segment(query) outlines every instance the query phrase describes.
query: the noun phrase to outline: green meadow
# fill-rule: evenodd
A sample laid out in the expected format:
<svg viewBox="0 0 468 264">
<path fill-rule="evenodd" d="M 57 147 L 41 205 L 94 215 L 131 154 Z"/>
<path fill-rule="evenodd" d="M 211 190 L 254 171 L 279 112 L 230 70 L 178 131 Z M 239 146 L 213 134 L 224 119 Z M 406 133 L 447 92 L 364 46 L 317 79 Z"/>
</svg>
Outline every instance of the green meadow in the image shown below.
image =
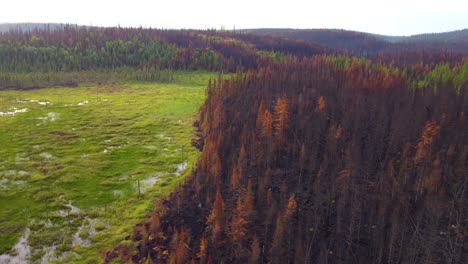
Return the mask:
<svg viewBox="0 0 468 264">
<path fill-rule="evenodd" d="M 198 151 L 189 145 L 193 134 L 192 125 L 198 109 L 205 98 L 205 88 L 211 73 L 179 72 L 174 75 L 174 81 L 163 83 L 85 84 L 75 88 L 58 87 L 25 91 L 8 90 L 0 92 L 0 253 L 4 259 L 28 259 L 34 263 L 99 263 L 99 250 L 114 246 L 130 234 L 133 226 L 142 221 L 154 206 L 154 200 L 167 194 L 176 188 L 191 171 L 197 161 Z"/>
</svg>

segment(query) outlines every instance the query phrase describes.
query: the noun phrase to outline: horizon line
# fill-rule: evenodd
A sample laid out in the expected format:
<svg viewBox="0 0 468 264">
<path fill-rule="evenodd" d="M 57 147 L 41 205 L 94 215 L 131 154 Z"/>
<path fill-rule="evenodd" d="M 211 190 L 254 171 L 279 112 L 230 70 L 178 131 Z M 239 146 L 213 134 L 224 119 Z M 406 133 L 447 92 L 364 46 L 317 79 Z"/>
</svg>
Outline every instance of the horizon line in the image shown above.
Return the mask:
<svg viewBox="0 0 468 264">
<path fill-rule="evenodd" d="M 143 25 L 135 26 L 123 26 L 119 24 L 115 25 L 93 25 L 92 23 L 88 24 L 82 24 L 67 22 L 0 22 L 0 25 L 25 25 L 29 24 L 48 25 L 70 25 L 82 27 L 109 28 L 125 28 L 134 29 L 138 28 L 153 29 L 180 30 L 209 30 L 226 31 L 259 30 L 273 29 L 292 30 L 329 30 L 344 31 L 360 33 L 385 36 L 392 37 L 409 37 L 422 35 L 435 34 L 441 34 L 454 32 L 468 30 L 468 27 L 459 29 L 443 31 L 435 32 L 426 32 L 407 35 L 403 34 L 399 35 L 388 34 L 369 32 L 356 30 L 352 29 L 338 28 L 326 28 L 328 27 L 321 28 L 317 27 L 313 28 L 303 27 L 255 27 L 237 28 L 234 24 L 232 29 L 227 29 L 227 27 L 223 25 L 216 27 L 211 27 L 205 26 L 205 28 L 196 28 L 174 27 L 173 28 L 167 27 L 160 27 Z"/>
</svg>

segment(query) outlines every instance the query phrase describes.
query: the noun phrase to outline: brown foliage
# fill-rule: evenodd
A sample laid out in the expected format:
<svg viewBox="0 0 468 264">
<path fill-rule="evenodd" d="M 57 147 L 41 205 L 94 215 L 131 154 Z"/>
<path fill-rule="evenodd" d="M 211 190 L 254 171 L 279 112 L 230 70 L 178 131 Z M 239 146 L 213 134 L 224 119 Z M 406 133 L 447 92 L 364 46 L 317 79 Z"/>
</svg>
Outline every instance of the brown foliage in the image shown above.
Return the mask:
<svg viewBox="0 0 468 264">
<path fill-rule="evenodd" d="M 234 209 L 230 227 L 229 234 L 231 238 L 234 243 L 241 243 L 246 239 L 247 231 L 247 226 L 249 222 L 247 220 L 247 212 L 242 202 L 239 197 L 236 203 L 236 208 Z"/>
<path fill-rule="evenodd" d="M 437 123 L 437 122 L 433 120 L 434 121 L 430 121 L 425 124 L 424 129 L 422 135 L 422 143 L 427 146 L 428 145 L 432 144 L 432 143 L 436 137 L 439 133 L 440 129 L 440 127 Z"/>
<path fill-rule="evenodd" d="M 434 121 L 428 121 L 425 125 L 422 133 L 421 140 L 418 144 L 416 149 L 415 160 L 417 162 L 419 162 L 426 158 L 429 155 L 430 147 L 439 133 L 440 129 L 440 127 L 437 123 L 437 122 L 433 120 Z"/>
<path fill-rule="evenodd" d="M 273 126 L 273 118 L 269 110 L 265 108 L 264 103 L 263 101 L 262 101 L 258 111 L 256 125 L 257 129 L 260 131 L 260 135 L 265 138 L 268 138 L 272 136 Z"/>
<path fill-rule="evenodd" d="M 207 256 L 208 244 L 207 240 L 204 238 L 202 238 L 200 242 L 200 246 L 199 251 L 197 254 L 197 257 L 200 261 L 200 263 L 205 263 L 206 261 Z"/>
<path fill-rule="evenodd" d="M 277 99 L 274 109 L 273 126 L 274 124 L 274 133 L 277 138 L 281 139 L 285 131 L 288 127 L 289 112 L 288 105 L 288 99 L 284 96 Z"/>
<path fill-rule="evenodd" d="M 293 218 L 297 211 L 297 205 L 295 197 L 295 194 L 291 194 L 290 199 L 289 197 L 288 203 L 286 209 L 285 218 L 285 222 L 290 222 L 292 218 Z"/>
<path fill-rule="evenodd" d="M 323 112 L 326 106 L 326 102 L 324 97 L 322 96 L 320 96 L 317 100 L 317 105 L 315 111 L 319 113 Z"/>
</svg>

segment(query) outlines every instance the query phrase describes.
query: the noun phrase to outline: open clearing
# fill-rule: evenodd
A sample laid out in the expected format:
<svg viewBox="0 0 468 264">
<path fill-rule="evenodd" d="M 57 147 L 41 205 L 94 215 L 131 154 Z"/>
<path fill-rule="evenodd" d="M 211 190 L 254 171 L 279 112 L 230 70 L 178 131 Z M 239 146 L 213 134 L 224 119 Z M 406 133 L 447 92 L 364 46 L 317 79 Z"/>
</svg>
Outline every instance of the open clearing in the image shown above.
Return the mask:
<svg viewBox="0 0 468 264">
<path fill-rule="evenodd" d="M 5 263 L 29 260 L 33 263 L 64 262 L 93 263 L 98 260 L 98 250 L 112 246 L 130 233 L 133 226 L 142 220 L 153 206 L 152 202 L 175 188 L 192 169 L 198 157 L 198 151 L 190 146 L 192 134 L 192 123 L 199 107 L 205 98 L 205 89 L 210 73 L 178 73 L 173 83 L 135 83 L 104 85 L 83 85 L 78 88 L 51 88 L 27 91 L 0 91 L 0 263 Z"/>
</svg>

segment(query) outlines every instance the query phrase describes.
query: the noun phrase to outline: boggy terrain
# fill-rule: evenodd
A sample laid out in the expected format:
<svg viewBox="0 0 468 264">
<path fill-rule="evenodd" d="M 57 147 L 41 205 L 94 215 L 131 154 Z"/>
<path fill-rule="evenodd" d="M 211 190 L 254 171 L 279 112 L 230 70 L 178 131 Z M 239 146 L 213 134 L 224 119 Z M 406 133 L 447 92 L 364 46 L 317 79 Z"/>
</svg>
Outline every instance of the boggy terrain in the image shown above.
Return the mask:
<svg viewBox="0 0 468 264">
<path fill-rule="evenodd" d="M 0 92 L 0 263 L 99 263 L 98 250 L 120 242 L 154 207 L 152 201 L 171 192 L 190 172 L 199 156 L 198 151 L 190 147 L 191 127 L 199 106 L 205 99 L 204 90 L 210 74 L 201 73 L 177 73 L 173 82 L 165 83 L 147 83 L 131 82 L 115 84 L 88 84 L 73 88 L 58 87 L 25 91 L 9 90 Z"/>
</svg>

